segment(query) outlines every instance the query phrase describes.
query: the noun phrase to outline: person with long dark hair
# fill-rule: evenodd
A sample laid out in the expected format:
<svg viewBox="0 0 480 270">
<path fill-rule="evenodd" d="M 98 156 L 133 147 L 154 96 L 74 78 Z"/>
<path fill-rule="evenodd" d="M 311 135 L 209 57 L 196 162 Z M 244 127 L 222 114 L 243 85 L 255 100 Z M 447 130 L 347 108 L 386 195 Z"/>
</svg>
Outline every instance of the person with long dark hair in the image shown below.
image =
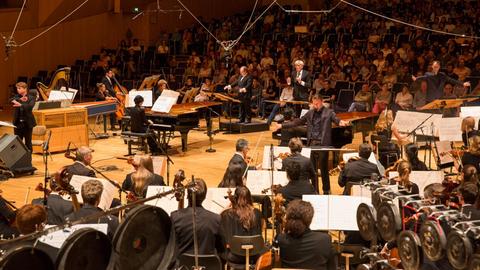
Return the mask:
<svg viewBox="0 0 480 270">
<path fill-rule="evenodd" d="M 327 233 L 323 232 L 313 231 L 309 228 L 313 218 L 314 212 L 312 205 L 308 202 L 300 200 L 295 200 L 289 203 L 286 212 L 286 219 L 284 229 L 284 233 L 280 234 L 277 239 L 280 252 L 281 263 L 283 268 L 314 269 L 319 270 L 336 269 L 335 251 L 333 249 L 331 242 L 331 238 Z"/>
<path fill-rule="evenodd" d="M 427 171 L 429 170 L 424 162 L 420 161 L 418 157 L 418 147 L 416 144 L 410 143 L 405 146 L 405 153 L 407 158 L 411 165 L 411 169 L 414 171 Z"/>
<path fill-rule="evenodd" d="M 242 186 L 236 188 L 232 199 L 232 206 L 221 213 L 221 234 L 227 248 L 226 258 L 230 262 L 236 264 L 244 264 L 246 258 L 232 254 L 228 249 L 232 240 L 233 236 L 245 236 L 262 235 L 262 220 L 260 211 L 258 209 L 254 208 L 250 191 L 247 187 Z M 257 258 L 252 257 L 252 261 Z"/>
</svg>

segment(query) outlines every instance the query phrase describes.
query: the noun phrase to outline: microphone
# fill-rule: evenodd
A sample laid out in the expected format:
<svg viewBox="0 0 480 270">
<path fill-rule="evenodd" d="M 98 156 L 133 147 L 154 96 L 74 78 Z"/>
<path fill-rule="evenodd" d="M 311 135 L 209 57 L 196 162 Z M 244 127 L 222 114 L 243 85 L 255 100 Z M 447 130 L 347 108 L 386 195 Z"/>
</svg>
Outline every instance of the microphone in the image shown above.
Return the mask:
<svg viewBox="0 0 480 270">
<path fill-rule="evenodd" d="M 44 144 L 43 149 L 43 151 L 48 151 L 49 147 L 49 143 L 51 138 L 52 132 L 50 129 L 49 132 L 47 139 Z"/>
</svg>

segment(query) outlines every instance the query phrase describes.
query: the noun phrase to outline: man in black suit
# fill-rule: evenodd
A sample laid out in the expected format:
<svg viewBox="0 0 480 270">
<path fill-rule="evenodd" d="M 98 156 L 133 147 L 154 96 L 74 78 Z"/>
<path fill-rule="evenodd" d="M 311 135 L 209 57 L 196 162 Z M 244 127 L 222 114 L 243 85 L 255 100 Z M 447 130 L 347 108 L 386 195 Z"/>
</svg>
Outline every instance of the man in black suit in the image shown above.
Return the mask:
<svg viewBox="0 0 480 270">
<path fill-rule="evenodd" d="M 143 107 L 144 98 L 139 95 L 134 98 L 135 107 L 134 107 L 129 110 L 129 114 L 131 118 L 130 121 L 130 131 L 138 133 L 149 133 L 149 136 L 147 137 L 147 141 L 151 153 L 156 154 L 158 151 L 158 147 L 155 138 L 154 134 L 150 132 L 148 128 L 149 124 L 145 115 L 145 110 Z"/>
<path fill-rule="evenodd" d="M 114 89 L 114 80 L 113 82 L 114 72 L 110 69 L 109 68 L 106 72 L 104 77 L 102 78 L 101 83 L 104 84 L 110 96 L 115 97 L 116 97 L 116 93 Z"/>
<path fill-rule="evenodd" d="M 83 204 L 82 208 L 78 210 L 67 216 L 66 219 L 70 221 L 75 221 L 99 212 L 103 212 L 103 210 L 98 207 L 103 189 L 103 185 L 100 181 L 95 179 L 91 179 L 83 183 L 81 189 L 81 195 L 83 200 Z M 107 230 L 107 234 L 111 240 L 112 239 L 119 224 L 118 217 L 111 215 L 107 215 L 109 216 L 104 216 L 96 220 L 89 221 L 83 224 L 95 224 L 102 223 L 108 225 Z"/>
<path fill-rule="evenodd" d="M 328 233 L 316 231 L 311 231 L 309 227 L 312 221 L 314 212 L 312 205 L 308 202 L 300 200 L 295 200 L 290 202 L 287 208 L 285 217 L 286 219 L 284 233 L 278 235 L 277 239 L 280 250 L 280 255 L 281 263 L 283 268 L 307 269 L 326 270 L 332 270 L 336 269 L 336 254 L 331 242 L 331 238 Z"/>
<path fill-rule="evenodd" d="M 65 223 L 65 217 L 73 212 L 73 205 L 71 201 L 64 200 L 58 193 L 60 189 L 55 180 L 50 180 L 49 184 L 50 184 L 51 193 L 47 196 L 47 224 L 52 225 L 60 225 Z M 32 204 L 37 205 L 44 205 L 43 198 L 37 198 L 32 200 Z"/>
<path fill-rule="evenodd" d="M 343 194 L 346 195 L 350 195 L 351 183 L 357 183 L 361 182 L 364 178 L 370 178 L 373 173 L 379 175 L 379 171 L 377 165 L 372 163 L 368 159 L 372 152 L 372 147 L 368 144 L 364 143 L 359 146 L 359 155 L 360 159 L 353 161 L 346 161 L 345 167 L 340 174 L 338 179 L 338 183 L 341 187 L 345 187 Z"/>
<path fill-rule="evenodd" d="M 348 122 L 339 119 L 332 109 L 327 108 L 323 106 L 323 97 L 317 94 L 312 96 L 312 108 L 302 117 L 283 124 L 276 124 L 275 129 L 276 130 L 283 128 L 289 128 L 306 125 L 307 129 L 307 145 L 312 147 L 327 148 L 332 147 L 332 123 L 342 126 L 346 126 Z M 328 151 L 314 151 L 312 154 L 312 160 L 314 165 L 315 171 L 318 171 L 318 167 L 320 167 L 322 180 L 322 187 L 324 194 L 330 194 L 330 181 L 328 169 Z M 314 181 L 313 185 L 318 192 L 318 181 Z"/>
<path fill-rule="evenodd" d="M 238 86 L 239 88 L 239 93 L 238 98 L 241 102 L 240 109 L 240 123 L 251 123 L 251 104 L 252 88 L 253 78 L 248 73 L 247 66 L 242 66 L 240 69 L 240 75 L 237 81 L 236 81 L 230 85 L 225 86 L 224 90 L 229 90 L 233 87 Z"/>
<path fill-rule="evenodd" d="M 92 177 L 96 177 L 96 176 L 95 172 L 87 167 L 91 164 L 92 158 L 92 151 L 89 147 L 83 146 L 82 146 L 77 149 L 75 157 L 75 162 L 71 165 L 67 166 L 67 172 L 71 175 L 76 175 Z"/>
<path fill-rule="evenodd" d="M 210 254 L 216 254 L 223 255 L 224 249 L 220 232 L 220 223 L 221 219 L 219 215 L 203 208 L 202 203 L 206 197 L 207 189 L 206 182 L 202 179 L 195 179 L 196 187 L 195 191 L 196 203 L 196 213 L 198 249 L 199 254 L 203 255 Z M 177 257 L 184 253 L 194 254 L 194 243 L 192 217 L 193 209 L 192 192 L 190 188 L 188 191 L 188 195 L 189 207 L 175 211 L 171 213 L 171 219 L 175 231 L 176 237 L 177 251 L 178 249 Z"/>
<path fill-rule="evenodd" d="M 28 94 L 28 87 L 26 83 L 22 82 L 18 82 L 16 85 L 17 93 L 11 100 L 12 105 L 15 109 L 14 112 L 13 123 L 16 127 L 14 129 L 14 134 L 20 137 L 20 139 L 25 141 L 25 145 L 31 153 L 32 149 L 32 135 L 33 127 L 36 126 L 36 122 L 32 112 L 34 106 L 36 101 L 36 97 Z"/>
<path fill-rule="evenodd" d="M 310 159 L 302 155 L 301 152 L 303 145 L 300 138 L 297 137 L 290 139 L 288 146 L 292 154 L 286 158 L 282 162 L 282 170 L 286 170 L 288 165 L 294 163 L 299 164 L 300 168 L 300 174 L 297 180 L 311 181 L 312 185 L 316 181 L 317 177 L 312 163 Z"/>
<path fill-rule="evenodd" d="M 296 60 L 294 64 L 295 68 L 295 71 L 292 71 L 291 75 L 294 92 L 293 90 L 293 94 L 294 100 L 299 101 L 308 101 L 309 96 L 309 92 L 312 86 L 312 81 L 311 76 L 309 72 L 303 69 L 305 63 L 301 60 Z"/>
<path fill-rule="evenodd" d="M 301 172 L 302 172 L 300 163 L 294 162 L 289 162 L 285 167 L 288 180 L 289 178 L 289 183 L 285 186 L 280 188 L 280 192 L 285 200 L 286 205 L 287 204 L 292 201 L 298 199 L 302 199 L 303 194 L 317 194 L 312 184 L 306 179 L 301 179 Z"/>
<path fill-rule="evenodd" d="M 227 182 L 228 178 L 229 172 L 228 168 L 231 168 L 236 166 L 240 166 L 242 175 L 245 176 L 245 172 L 247 171 L 248 165 L 246 161 L 246 158 L 248 153 L 250 149 L 249 148 L 248 141 L 242 138 L 237 140 L 236 145 L 236 151 L 232 158 L 230 160 L 227 168 L 224 174 L 223 181 L 223 182 Z"/>
</svg>

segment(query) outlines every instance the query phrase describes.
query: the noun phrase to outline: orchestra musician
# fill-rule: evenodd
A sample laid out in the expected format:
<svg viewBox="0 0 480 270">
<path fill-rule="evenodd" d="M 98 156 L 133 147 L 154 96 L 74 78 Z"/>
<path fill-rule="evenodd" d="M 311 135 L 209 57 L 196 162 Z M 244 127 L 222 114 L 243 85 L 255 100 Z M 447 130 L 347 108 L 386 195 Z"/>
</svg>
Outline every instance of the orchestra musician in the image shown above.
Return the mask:
<svg viewBox="0 0 480 270">
<path fill-rule="evenodd" d="M 295 119 L 287 123 L 277 124 L 274 129 L 277 130 L 281 128 L 291 128 L 306 124 L 307 128 L 307 145 L 312 146 L 331 147 L 332 143 L 331 133 L 332 129 L 332 123 L 342 126 L 346 126 L 348 122 L 339 119 L 336 115 L 334 111 L 323 106 L 323 97 L 317 94 L 312 96 L 312 108 L 305 115 L 300 118 Z M 330 194 L 330 182 L 328 170 L 328 151 L 317 151 L 312 154 L 315 168 L 318 163 L 321 171 L 323 194 Z M 318 192 L 318 181 L 314 181 L 314 186 Z"/>
<path fill-rule="evenodd" d="M 184 253 L 194 254 L 194 237 L 192 227 L 192 220 L 193 207 L 192 192 L 195 192 L 196 202 L 196 217 L 198 241 L 198 251 L 200 255 L 215 254 L 222 255 L 224 251 L 223 241 L 220 232 L 220 223 L 221 219 L 219 215 L 208 210 L 202 207 L 202 202 L 205 200 L 207 192 L 207 187 L 205 182 L 203 179 L 195 178 L 196 187 L 194 191 L 188 188 L 188 193 L 187 195 L 189 204 L 187 208 L 177 210 L 171 213 L 171 220 L 176 234 L 177 254 L 177 258 Z"/>
<path fill-rule="evenodd" d="M 426 80 L 427 84 L 426 103 L 428 103 L 438 99 L 442 98 L 443 94 L 444 84 L 448 83 L 465 87 L 469 87 L 471 83 L 467 82 L 462 82 L 454 79 L 442 72 L 439 72 L 441 67 L 439 61 L 433 61 L 432 66 L 432 72 L 427 72 L 422 76 L 416 77 L 412 75 L 412 80 L 414 81 L 418 80 L 422 81 Z"/>
<path fill-rule="evenodd" d="M 143 107 L 144 98 L 138 94 L 134 99 L 135 106 L 129 110 L 129 114 L 131 118 L 130 123 L 130 128 L 132 132 L 141 133 L 149 133 L 149 128 L 148 130 L 149 123 L 145 115 L 145 110 Z M 159 150 L 153 134 L 151 132 L 147 138 L 147 142 L 151 153 L 156 154 Z"/>
<path fill-rule="evenodd" d="M 240 69 L 240 75 L 237 81 L 229 85 L 225 86 L 224 90 L 229 90 L 238 85 L 239 89 L 239 93 L 238 98 L 241 102 L 239 123 L 251 123 L 251 106 L 252 84 L 252 80 L 253 82 L 252 76 L 248 74 L 248 70 L 246 66 L 242 66 Z"/>
<path fill-rule="evenodd" d="M 470 138 L 469 139 L 469 144 L 468 151 L 465 151 L 461 159 L 463 166 L 467 165 L 468 164 L 472 164 L 476 169 L 478 173 L 480 170 L 480 134 L 478 135 L 476 134 Z"/>
<path fill-rule="evenodd" d="M 234 194 L 231 199 L 231 208 L 224 210 L 221 214 L 221 234 L 226 248 L 226 258 L 228 262 L 237 265 L 244 265 L 245 261 L 245 257 L 235 255 L 230 252 L 229 248 L 233 236 L 245 236 L 262 235 L 262 215 L 258 209 L 254 208 L 251 195 L 249 189 L 243 186 L 236 188 Z M 252 256 L 252 260 L 256 260 L 258 256 Z"/>
<path fill-rule="evenodd" d="M 15 135 L 19 136 L 20 139 L 25 142 L 25 145 L 30 152 L 32 152 L 32 135 L 33 127 L 36 126 L 36 122 L 32 112 L 36 100 L 35 96 L 29 94 L 27 84 L 24 82 L 19 82 L 15 84 L 17 93 L 11 100 L 12 105 L 14 108 L 13 125 L 15 125 L 14 132 Z"/>
<path fill-rule="evenodd" d="M 66 217 L 66 219 L 72 222 L 99 212 L 103 212 L 103 210 L 98 207 L 101 197 L 104 188 L 102 183 L 98 180 L 94 179 L 90 179 L 83 183 L 81 189 L 81 194 L 83 201 L 82 208 L 74 212 Z M 102 223 L 107 224 L 107 235 L 112 240 L 119 223 L 118 217 L 111 215 L 101 217 L 97 220 L 93 220 L 86 223 L 87 224 L 93 224 Z"/>
<path fill-rule="evenodd" d="M 279 234 L 277 237 L 278 246 L 280 247 L 280 255 L 281 263 L 283 268 L 309 269 L 324 270 L 332 270 L 336 269 L 336 255 L 331 242 L 331 238 L 328 233 L 317 231 L 313 231 L 309 228 L 313 218 L 314 212 L 312 205 L 308 202 L 300 200 L 293 200 L 287 207 L 285 220 L 284 233 Z"/>
<path fill-rule="evenodd" d="M 291 154 L 282 160 L 282 170 L 286 170 L 287 166 L 294 163 L 298 164 L 300 167 L 300 175 L 294 179 L 308 182 L 309 180 L 312 184 L 316 182 L 317 176 L 315 170 L 312 163 L 310 159 L 302 155 L 301 153 L 303 146 L 301 139 L 297 137 L 293 137 L 295 138 L 291 138 L 288 144 Z"/>
<path fill-rule="evenodd" d="M 95 172 L 87 167 L 91 164 L 92 158 L 92 151 L 89 147 L 85 146 L 80 146 L 76 151 L 75 159 L 74 163 L 68 166 L 67 167 L 67 172 L 71 175 L 76 175 L 92 177 L 96 177 L 96 176 Z"/>
<path fill-rule="evenodd" d="M 474 135 L 475 133 L 475 118 L 470 116 L 469 116 L 462 119 L 461 127 L 462 135 L 462 140 L 464 144 L 465 147 L 468 147 L 469 144 L 468 139 Z"/>
<path fill-rule="evenodd" d="M 377 165 L 372 163 L 368 160 L 372 152 L 372 148 L 370 144 L 364 143 L 359 146 L 359 159 L 351 161 L 346 161 L 345 167 L 340 173 L 338 180 L 338 184 L 342 187 L 344 187 L 343 195 L 350 195 L 351 187 L 352 183 L 358 183 L 366 178 L 370 178 L 373 173 L 379 175 L 379 171 Z"/>
<path fill-rule="evenodd" d="M 279 101 L 292 101 L 293 99 L 293 88 L 291 85 L 291 79 L 292 78 L 288 77 L 286 86 L 283 88 L 280 96 Z M 279 104 L 275 104 L 267 120 L 267 125 L 270 125 L 278 111 L 280 110 L 280 108 L 284 107 L 288 104 L 285 102 L 283 102 Z"/>
<path fill-rule="evenodd" d="M 165 186 L 164 180 L 162 176 L 157 174 L 154 172 L 153 161 L 150 155 L 143 155 L 141 156 L 137 156 L 133 159 L 132 164 L 136 172 L 143 169 L 147 170 L 151 174 L 148 180 L 147 185 L 154 185 Z M 127 174 L 122 184 L 122 189 L 129 191 L 134 192 L 136 188 L 135 189 L 136 184 L 133 179 L 133 175 L 135 172 Z M 145 174 L 144 172 L 140 174 Z M 138 175 L 136 176 L 141 178 Z"/>
<path fill-rule="evenodd" d="M 290 78 L 294 78 L 292 83 L 293 85 L 293 94 L 294 100 L 301 101 L 308 101 L 310 91 L 309 91 L 312 86 L 312 81 L 311 74 L 307 71 L 303 69 L 305 63 L 301 60 L 296 60 L 294 63 L 295 70 L 291 74 Z"/>
<path fill-rule="evenodd" d="M 65 217 L 73 212 L 74 210 L 72 202 L 64 199 L 59 194 L 61 187 L 57 185 L 57 183 L 51 179 L 49 182 L 50 188 L 50 192 L 47 197 L 47 224 L 52 225 L 60 225 L 65 223 Z M 37 205 L 43 205 L 44 197 L 38 198 L 32 200 L 32 204 Z"/>
<path fill-rule="evenodd" d="M 302 168 L 299 162 L 289 162 L 285 167 L 287 177 L 289 181 L 287 185 L 283 187 L 280 187 L 279 192 L 285 200 L 286 206 L 290 202 L 297 199 L 302 199 L 303 194 L 317 194 L 313 186 L 309 180 L 305 178 L 302 178 Z"/>
<path fill-rule="evenodd" d="M 112 100 L 116 100 L 115 96 L 111 96 L 109 91 L 107 91 L 106 85 L 102 83 L 98 83 L 97 86 L 96 101 L 103 101 Z M 115 113 L 110 113 L 112 114 L 109 114 L 111 130 L 113 131 L 117 129 L 115 129 L 116 121 L 116 117 Z M 106 115 L 104 115 L 104 120 L 105 122 Z"/>
</svg>

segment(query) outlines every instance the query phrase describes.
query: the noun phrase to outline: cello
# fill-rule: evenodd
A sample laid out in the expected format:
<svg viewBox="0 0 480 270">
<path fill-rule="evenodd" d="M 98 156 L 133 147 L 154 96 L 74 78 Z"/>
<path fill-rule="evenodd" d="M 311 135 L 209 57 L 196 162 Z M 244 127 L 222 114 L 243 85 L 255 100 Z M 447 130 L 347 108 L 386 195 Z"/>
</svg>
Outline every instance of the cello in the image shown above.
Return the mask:
<svg viewBox="0 0 480 270">
<path fill-rule="evenodd" d="M 114 88 L 115 94 L 116 92 L 115 96 L 117 100 L 117 111 L 115 112 L 116 118 L 117 120 L 121 120 L 125 114 L 125 103 L 126 95 L 128 94 L 128 90 L 123 86 L 119 83 L 115 76 L 111 77 L 115 83 Z"/>
</svg>

